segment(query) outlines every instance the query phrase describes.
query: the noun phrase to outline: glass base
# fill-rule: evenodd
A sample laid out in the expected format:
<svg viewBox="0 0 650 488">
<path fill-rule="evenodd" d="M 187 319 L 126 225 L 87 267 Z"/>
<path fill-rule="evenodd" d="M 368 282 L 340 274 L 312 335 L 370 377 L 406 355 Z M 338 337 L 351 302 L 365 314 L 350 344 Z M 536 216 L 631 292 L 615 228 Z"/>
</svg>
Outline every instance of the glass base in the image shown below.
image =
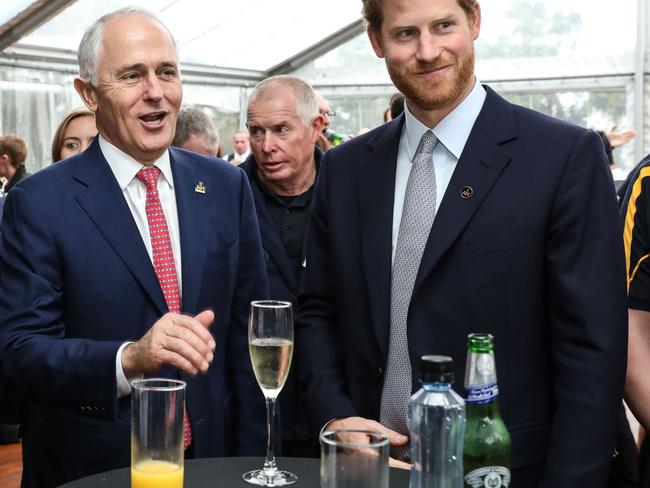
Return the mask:
<svg viewBox="0 0 650 488">
<path fill-rule="evenodd" d="M 242 475 L 243 480 L 251 484 L 268 487 L 285 486 L 298 482 L 298 478 L 295 474 L 285 471 L 281 471 L 275 468 L 272 469 L 261 469 L 248 472 Z"/>
</svg>

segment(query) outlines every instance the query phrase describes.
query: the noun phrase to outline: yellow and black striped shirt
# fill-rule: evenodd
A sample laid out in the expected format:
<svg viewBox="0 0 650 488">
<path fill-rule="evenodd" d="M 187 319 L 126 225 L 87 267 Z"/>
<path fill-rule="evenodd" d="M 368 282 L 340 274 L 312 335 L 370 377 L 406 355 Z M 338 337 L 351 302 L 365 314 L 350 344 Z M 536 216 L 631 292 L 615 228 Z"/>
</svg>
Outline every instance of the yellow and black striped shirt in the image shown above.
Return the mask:
<svg viewBox="0 0 650 488">
<path fill-rule="evenodd" d="M 627 284 L 628 292 L 628 308 L 650 311 L 650 163 L 650 159 L 637 168 L 628 188 L 621 210 L 621 214 L 623 218 Z"/>
</svg>

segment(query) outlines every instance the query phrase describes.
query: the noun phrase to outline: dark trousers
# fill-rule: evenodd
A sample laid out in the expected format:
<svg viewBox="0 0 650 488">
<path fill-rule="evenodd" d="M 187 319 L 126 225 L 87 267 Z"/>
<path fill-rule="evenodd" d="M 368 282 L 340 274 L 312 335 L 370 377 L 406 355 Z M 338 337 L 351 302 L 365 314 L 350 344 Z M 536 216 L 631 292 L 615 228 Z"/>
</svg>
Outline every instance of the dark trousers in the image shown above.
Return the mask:
<svg viewBox="0 0 650 488">
<path fill-rule="evenodd" d="M 639 488 L 650 488 L 650 441 L 648 438 L 648 434 L 646 434 L 646 437 L 641 447 L 639 455 L 639 461 L 638 465 L 639 469 Z"/>
<path fill-rule="evenodd" d="M 650 484 L 639 484 L 639 478 L 640 458 L 637 452 L 636 445 L 625 412 L 625 407 L 621 404 L 619 415 L 619 426 L 615 451 L 613 455 L 611 468 L 607 488 L 623 488 L 650 487 Z"/>
<path fill-rule="evenodd" d="M 20 396 L 15 392 L 6 390 L 0 386 L 0 444 L 6 444 L 17 443 L 19 440 L 19 430 L 18 426 L 21 413 L 21 405 Z"/>
</svg>

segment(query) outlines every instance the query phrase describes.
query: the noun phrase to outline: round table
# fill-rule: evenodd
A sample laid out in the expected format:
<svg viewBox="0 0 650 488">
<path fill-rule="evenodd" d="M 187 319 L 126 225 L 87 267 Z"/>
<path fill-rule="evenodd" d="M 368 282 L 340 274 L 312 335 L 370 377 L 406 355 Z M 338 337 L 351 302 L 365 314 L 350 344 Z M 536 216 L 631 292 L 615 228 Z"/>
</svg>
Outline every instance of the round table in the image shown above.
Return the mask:
<svg viewBox="0 0 650 488">
<path fill-rule="evenodd" d="M 228 488 L 245 487 L 250 488 L 254 486 L 242 481 L 242 473 L 259 468 L 263 465 L 264 459 L 256 457 L 231 457 L 229 458 L 211 458 L 187 460 L 185 464 L 184 481 L 184 488 Z M 299 481 L 293 486 L 315 488 L 319 486 L 319 472 L 320 460 L 305 458 L 285 458 L 281 457 L 277 459 L 279 469 L 291 471 L 299 477 Z M 63 485 L 58 488 L 130 488 L 130 468 L 123 468 L 80 479 Z M 390 488 L 407 488 L 409 481 L 409 471 L 390 468 Z"/>
</svg>

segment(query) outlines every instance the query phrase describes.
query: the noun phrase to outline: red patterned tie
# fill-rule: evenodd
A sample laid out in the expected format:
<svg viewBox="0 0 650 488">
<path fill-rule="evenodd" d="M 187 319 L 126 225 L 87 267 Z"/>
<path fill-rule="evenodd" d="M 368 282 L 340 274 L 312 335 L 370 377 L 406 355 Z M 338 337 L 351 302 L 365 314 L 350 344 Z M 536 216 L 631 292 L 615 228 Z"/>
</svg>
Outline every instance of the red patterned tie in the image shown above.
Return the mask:
<svg viewBox="0 0 650 488">
<path fill-rule="evenodd" d="M 158 176 L 161 170 L 154 166 L 140 169 L 136 176 L 147 188 L 145 209 L 149 226 L 150 236 L 152 246 L 153 262 L 155 273 L 158 279 L 167 305 L 170 312 L 180 313 L 180 294 L 171 242 L 166 220 L 160 200 L 157 188 Z M 186 407 L 184 413 L 184 444 L 185 450 L 190 445 L 192 438 L 191 429 Z"/>
</svg>

